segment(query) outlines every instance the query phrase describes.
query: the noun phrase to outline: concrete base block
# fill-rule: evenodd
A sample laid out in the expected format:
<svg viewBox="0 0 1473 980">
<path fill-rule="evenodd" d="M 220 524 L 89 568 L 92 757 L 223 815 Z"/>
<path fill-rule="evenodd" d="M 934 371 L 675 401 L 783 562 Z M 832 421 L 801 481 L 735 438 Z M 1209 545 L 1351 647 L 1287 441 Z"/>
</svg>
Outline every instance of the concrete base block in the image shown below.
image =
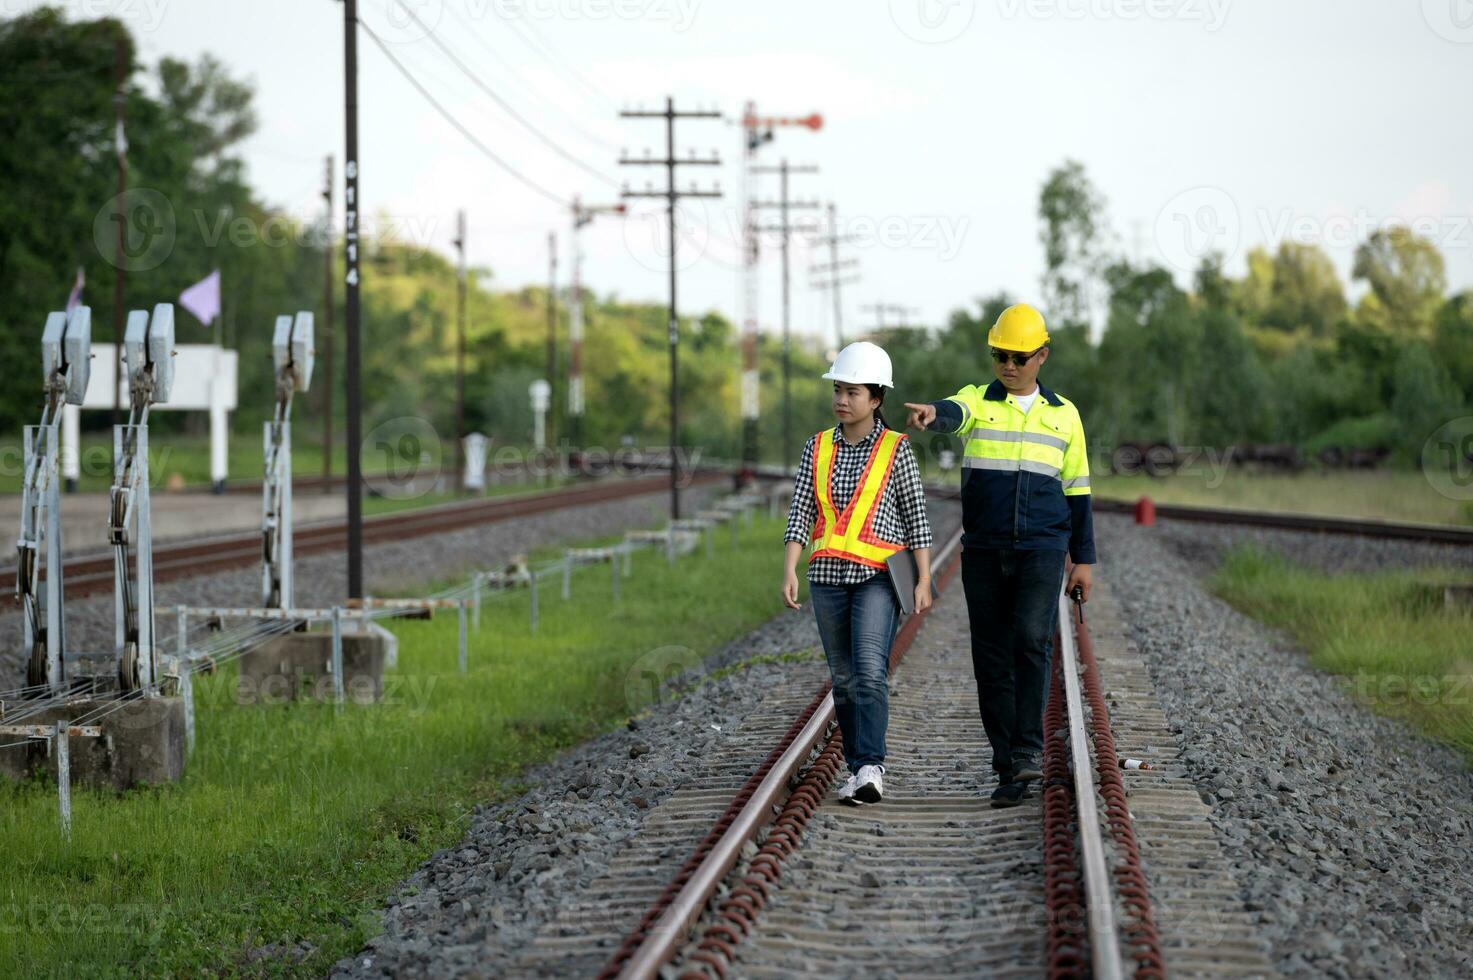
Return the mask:
<svg viewBox="0 0 1473 980">
<path fill-rule="evenodd" d="M 142 785 L 161 785 L 181 779 L 185 764 L 185 708 L 179 696 L 133 699 L 94 723 L 102 728 L 101 737 L 70 737 L 69 741 L 72 784 L 120 790 Z M 20 780 L 44 768 L 54 779 L 56 772 L 55 751 L 48 753 L 46 743 L 38 741 L 27 747 L 0 750 L 0 776 Z M 85 697 L 59 704 L 26 718 L 24 724 L 47 725 L 73 720 L 105 707 L 110 703 Z"/>
<path fill-rule="evenodd" d="M 237 703 L 279 703 L 286 700 L 305 699 L 331 700 L 335 691 L 331 674 L 332 639 L 330 630 L 284 633 L 246 652 L 239 660 Z M 355 703 L 371 703 L 381 699 L 383 691 L 383 672 L 387 645 L 382 635 L 374 631 L 347 631 L 342 633 L 344 689 L 345 700 Z"/>
<path fill-rule="evenodd" d="M 396 635 L 378 622 L 369 621 L 366 626 L 369 632 L 382 637 L 384 644 L 384 668 L 388 670 L 397 669 L 397 662 L 398 644 Z"/>
</svg>

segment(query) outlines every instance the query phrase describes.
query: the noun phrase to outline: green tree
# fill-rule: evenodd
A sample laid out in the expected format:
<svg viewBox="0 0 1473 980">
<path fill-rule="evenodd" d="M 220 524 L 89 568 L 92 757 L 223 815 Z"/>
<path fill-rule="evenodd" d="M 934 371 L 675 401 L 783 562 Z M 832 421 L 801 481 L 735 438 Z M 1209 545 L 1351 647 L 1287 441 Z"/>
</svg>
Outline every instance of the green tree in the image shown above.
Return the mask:
<svg viewBox="0 0 1473 980">
<path fill-rule="evenodd" d="M 1395 375 L 1395 394 L 1390 408 L 1404 436 L 1397 441 L 1397 452 L 1405 463 L 1414 464 L 1420 460 L 1423 443 L 1439 426 L 1464 413 L 1463 398 L 1448 379 L 1446 373 L 1434 359 L 1430 346 L 1422 341 L 1404 345 L 1397 360 Z"/>
<path fill-rule="evenodd" d="M 8 138 L 0 143 L 0 178 L 7 190 L 0 202 L 0 314 L 15 327 L 0 338 L 0 354 L 19 364 L 36 363 L 38 334 L 46 312 L 61 308 L 79 266 L 86 276 L 83 302 L 92 308 L 95 339 L 111 340 L 115 314 L 113 296 L 120 265 L 128 266 L 122 311 L 174 300 L 182 290 L 217 267 L 222 271 L 224 340 L 240 350 L 240 423 L 244 428 L 270 411 L 272 381 L 268 354 L 271 328 L 276 314 L 315 307 L 321 290 L 321 253 L 299 222 L 259 204 L 246 183 L 237 148 L 255 127 L 250 86 L 230 78 L 221 64 L 208 56 L 195 65 L 165 58 L 154 71 L 136 62 L 133 40 L 117 20 L 68 22 L 60 11 L 46 8 L 0 23 L 0 111 Z M 126 140 L 129 198 L 116 201 L 115 63 L 120 49 L 127 117 Z M 140 219 L 148 223 L 146 242 L 157 242 L 160 252 L 142 263 L 122 262 L 114 253 L 114 215 L 122 217 L 131 242 Z M 0 418 L 8 428 L 32 420 L 40 389 L 17 384 L 0 393 Z M 181 343 L 214 339 L 182 311 L 177 326 Z M 164 432 L 203 421 L 160 412 L 153 423 Z M 105 416 L 85 416 L 89 425 L 107 424 Z"/>
<path fill-rule="evenodd" d="M 1262 326 L 1269 316 L 1273 303 L 1274 283 L 1276 268 L 1272 255 L 1260 245 L 1249 250 L 1246 256 L 1246 273 L 1235 289 L 1237 309 L 1250 326 Z"/>
<path fill-rule="evenodd" d="M 1082 164 L 1069 159 L 1052 171 L 1042 187 L 1039 198 L 1040 240 L 1044 248 L 1045 268 L 1042 285 L 1044 314 L 1057 326 L 1087 324 L 1106 260 L 1108 229 L 1105 213 L 1106 201 L 1089 179 Z"/>
<path fill-rule="evenodd" d="M 1175 284 L 1169 271 L 1156 266 L 1136 267 L 1123 261 L 1112 264 L 1104 274 L 1110 289 L 1109 316 L 1099 349 L 1098 370 L 1103 387 L 1092 410 L 1086 412 L 1086 427 L 1100 433 L 1101 445 L 1143 440 L 1187 441 L 1192 431 L 1192 397 L 1184 367 L 1195 362 L 1200 350 L 1200 327 L 1191 315 L 1187 296 Z"/>
<path fill-rule="evenodd" d="M 1321 338 L 1328 337 L 1347 312 L 1347 305 L 1340 282 L 1329 257 L 1319 246 L 1286 241 L 1281 243 L 1274 259 L 1269 301 L 1262 320 L 1264 326 L 1288 332 L 1306 332 L 1310 337 Z"/>
<path fill-rule="evenodd" d="M 1237 442 L 1262 440 L 1268 433 L 1266 402 L 1270 386 L 1255 349 L 1237 317 L 1226 311 L 1204 307 L 1191 314 L 1200 324 L 1201 355 L 1189 365 L 1189 387 L 1194 418 L 1194 440 L 1220 450 Z"/>
<path fill-rule="evenodd" d="M 1448 299 L 1438 313 L 1433 340 L 1433 353 L 1438 363 L 1443 366 L 1456 389 L 1464 393 L 1465 399 L 1473 399 L 1473 291 L 1464 291 Z"/>
<path fill-rule="evenodd" d="M 1368 325 L 1405 337 L 1429 337 L 1438 310 L 1442 305 L 1447 286 L 1444 260 L 1434 243 L 1398 226 L 1374 232 L 1356 251 L 1352 276 L 1367 283 L 1370 290 L 1357 311 L 1358 318 Z"/>
<path fill-rule="evenodd" d="M 113 140 L 115 52 L 120 44 L 124 77 L 130 79 L 135 69 L 133 43 L 123 25 L 114 19 L 69 24 L 59 10 L 44 8 L 0 23 L 0 147 L 0 285 L 0 314 L 7 326 L 0 334 L 0 358 L 13 367 L 15 383 L 0 387 L 0 420 L 7 431 L 34 420 L 40 400 L 39 339 L 47 312 L 62 309 L 79 266 L 85 270 L 89 297 L 104 289 L 109 297 L 114 276 L 94 248 L 94 218 L 114 191 Z M 95 333 L 106 336 L 110 304 L 94 306 Z M 130 107 L 139 97 L 128 87 Z"/>
</svg>

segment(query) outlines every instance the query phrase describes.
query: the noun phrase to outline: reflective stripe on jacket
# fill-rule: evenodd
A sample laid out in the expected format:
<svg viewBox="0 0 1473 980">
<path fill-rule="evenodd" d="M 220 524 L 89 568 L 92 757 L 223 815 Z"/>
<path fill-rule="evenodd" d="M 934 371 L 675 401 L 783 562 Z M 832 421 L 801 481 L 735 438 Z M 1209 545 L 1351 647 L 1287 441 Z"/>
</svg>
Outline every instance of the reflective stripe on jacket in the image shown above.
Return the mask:
<svg viewBox="0 0 1473 980">
<path fill-rule="evenodd" d="M 886 558 L 904 549 L 905 544 L 886 541 L 876 535 L 873 526 L 876 507 L 890 478 L 897 447 L 906 435 L 886 428 L 876 441 L 862 473 L 856 490 L 842 511 L 836 512 L 830 494 L 830 480 L 835 452 L 834 429 L 827 429 L 817 434 L 814 455 L 814 492 L 818 511 L 813 533 L 813 548 L 809 561 L 819 557 L 841 557 L 873 568 L 884 568 Z"/>
<path fill-rule="evenodd" d="M 964 439 L 962 484 L 964 545 L 975 547 L 1068 550 L 1076 563 L 1095 563 L 1088 465 L 1082 421 L 1073 403 L 1040 385 L 1037 398 L 1026 415 L 999 380 L 981 388 L 971 384 L 947 399 L 931 403 L 938 413 L 930 429 L 955 432 Z"/>
</svg>

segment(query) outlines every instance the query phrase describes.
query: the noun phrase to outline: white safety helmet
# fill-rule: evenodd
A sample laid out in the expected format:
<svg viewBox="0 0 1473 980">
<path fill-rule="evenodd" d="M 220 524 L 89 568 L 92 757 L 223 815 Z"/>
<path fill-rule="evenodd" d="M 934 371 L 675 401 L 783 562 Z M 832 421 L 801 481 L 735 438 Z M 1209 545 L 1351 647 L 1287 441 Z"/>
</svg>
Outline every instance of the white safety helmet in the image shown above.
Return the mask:
<svg viewBox="0 0 1473 980">
<path fill-rule="evenodd" d="M 891 359 L 884 349 L 875 344 L 865 341 L 859 341 L 850 344 L 838 353 L 829 371 L 822 375 L 823 379 L 852 384 L 875 384 L 894 389 Z"/>
</svg>

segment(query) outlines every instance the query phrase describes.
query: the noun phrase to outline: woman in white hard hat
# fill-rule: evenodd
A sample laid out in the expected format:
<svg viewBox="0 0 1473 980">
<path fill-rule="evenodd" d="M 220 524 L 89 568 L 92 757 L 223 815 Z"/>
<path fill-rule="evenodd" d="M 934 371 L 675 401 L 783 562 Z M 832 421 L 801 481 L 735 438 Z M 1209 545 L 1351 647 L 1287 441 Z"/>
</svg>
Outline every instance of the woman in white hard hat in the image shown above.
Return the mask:
<svg viewBox="0 0 1473 980">
<path fill-rule="evenodd" d="M 836 713 L 851 776 L 839 791 L 840 798 L 855 804 L 878 802 L 882 797 L 888 706 L 888 660 L 902 611 L 884 560 L 908 547 L 913 550 L 917 569 L 914 599 L 916 612 L 931 605 L 930 548 L 932 541 L 919 469 L 906 435 L 887 427 L 880 411 L 886 388 L 893 388 L 891 360 L 882 347 L 859 341 L 841 351 L 823 378 L 833 381 L 833 408 L 838 424 L 808 439 L 797 474 L 786 531 L 782 599 L 789 608 L 799 609 L 796 565 L 806 543 L 814 543 L 807 567 L 810 593 L 832 679 Z"/>
</svg>

